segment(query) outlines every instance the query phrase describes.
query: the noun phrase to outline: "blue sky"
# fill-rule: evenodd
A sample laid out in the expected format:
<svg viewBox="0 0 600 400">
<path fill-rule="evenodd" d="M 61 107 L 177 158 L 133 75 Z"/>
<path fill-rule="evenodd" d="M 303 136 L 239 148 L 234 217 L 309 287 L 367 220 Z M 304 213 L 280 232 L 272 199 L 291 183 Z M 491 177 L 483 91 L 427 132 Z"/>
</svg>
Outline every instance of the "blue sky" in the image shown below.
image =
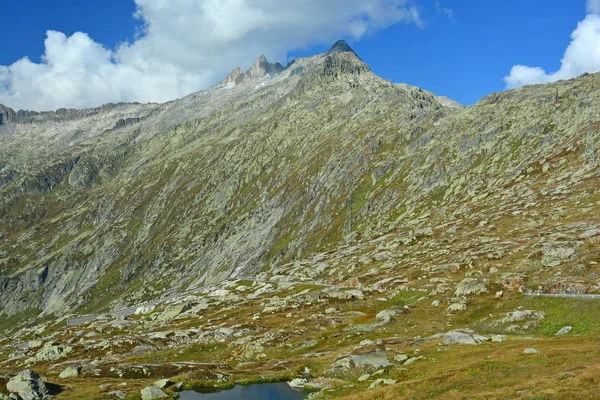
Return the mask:
<svg viewBox="0 0 600 400">
<path fill-rule="evenodd" d="M 321 22 L 289 20 L 288 27 L 279 27 L 261 20 L 266 32 L 258 34 L 255 25 L 240 31 L 249 10 L 235 10 L 232 1 L 196 0 L 136 0 L 140 18 L 132 17 L 137 8 L 133 0 L 79 1 L 22 0 L 3 4 L 0 37 L 4 38 L 0 51 L 0 103 L 25 108 L 41 109 L 98 105 L 107 101 L 161 101 L 180 96 L 215 83 L 238 64 L 245 70 L 259 54 L 264 53 L 274 62 L 326 51 L 336 37 L 344 37 L 360 56 L 379 75 L 392 81 L 412 84 L 467 104 L 473 104 L 483 96 L 507 88 L 507 82 L 503 80 L 517 64 L 539 67 L 551 72 L 561 69 L 561 60 L 571 40 L 571 34 L 586 16 L 586 2 L 558 0 L 505 0 L 501 2 L 474 0 L 391 0 L 395 9 L 386 9 L 386 0 L 370 0 L 372 9 L 381 8 L 367 16 L 356 2 L 356 17 L 351 25 L 346 22 L 349 17 L 355 17 L 352 9 L 345 20 L 325 15 Z M 207 20 L 194 21 L 193 17 L 202 4 L 214 3 L 210 22 L 217 25 L 205 28 L 220 29 L 229 34 L 214 37 L 214 47 L 210 39 L 196 39 L 207 35 L 204 31 L 191 32 L 196 25 L 208 25 Z M 109 89 L 95 90 L 99 96 L 84 92 L 87 83 L 110 75 Z M 55 63 L 43 59 L 47 30 L 63 33 L 52 37 Z M 140 65 L 140 60 L 161 70 L 160 75 L 152 76 L 151 67 L 136 73 L 131 65 Z M 26 85 L 51 85 L 56 81 L 61 83 L 45 92 L 35 91 Z M 128 66 L 111 72 L 96 71 L 96 64 L 112 68 L 114 63 Z M 307 8 L 292 11 L 309 21 L 313 17 Z M 147 84 L 149 88 L 136 90 L 129 87 L 139 77 L 140 86 Z M 26 56 L 32 61 L 25 66 L 12 64 Z M 542 71 L 536 81 L 550 81 L 549 75 Z M 176 9 L 177 13 L 165 14 L 165 5 Z M 68 40 L 76 32 L 85 32 L 83 36 Z M 321 10 L 320 13 L 335 12 L 334 8 Z M 213 9 L 224 3 L 227 10 Z M 530 83 L 536 82 L 518 78 L 517 82 Z M 279 16 L 288 17 L 283 6 Z M 280 42 L 270 36 L 284 36 Z M 128 43 L 125 49 L 118 49 L 121 43 Z M 396 12 L 392 18 L 381 14 Z M 182 77 L 174 80 L 168 73 Z"/>
</svg>

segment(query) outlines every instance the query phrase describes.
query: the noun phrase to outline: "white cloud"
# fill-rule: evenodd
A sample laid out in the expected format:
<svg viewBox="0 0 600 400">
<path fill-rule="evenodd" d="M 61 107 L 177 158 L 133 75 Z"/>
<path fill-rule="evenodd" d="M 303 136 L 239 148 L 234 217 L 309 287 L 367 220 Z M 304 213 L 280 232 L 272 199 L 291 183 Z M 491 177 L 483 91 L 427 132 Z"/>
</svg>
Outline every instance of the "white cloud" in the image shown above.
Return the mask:
<svg viewBox="0 0 600 400">
<path fill-rule="evenodd" d="M 109 49 L 96 42 L 85 33 L 78 32 L 69 37 L 60 32 L 48 31 L 45 43 L 45 53 L 40 64 L 24 58 L 9 66 L 0 66 L 0 103 L 16 108 L 44 110 L 66 107 L 90 107 L 109 102 L 130 101 L 166 101 L 205 88 L 221 79 L 236 66 L 249 67 L 260 54 L 264 54 L 271 60 L 285 61 L 288 51 L 319 43 L 331 43 L 339 37 L 348 36 L 356 39 L 399 22 L 422 24 L 417 8 L 408 0 L 134 0 L 137 6 L 136 17 L 143 21 L 144 27 L 141 34 L 134 42 L 122 44 L 115 49 Z"/>
<path fill-rule="evenodd" d="M 600 0 L 588 0 L 587 3 L 587 12 L 590 13 L 600 14 Z"/>
<path fill-rule="evenodd" d="M 579 22 L 577 29 L 571 35 L 572 40 L 565 52 L 561 63 L 561 67 L 558 71 L 550 73 L 539 67 L 532 67 L 521 65 L 517 65 L 512 68 L 510 74 L 504 78 L 508 89 L 515 88 L 529 84 L 533 84 L 553 82 L 558 80 L 574 78 L 581 75 L 586 72 L 591 73 L 600 71 L 600 0 L 588 0 L 588 11 L 590 12 L 583 21 Z"/>
</svg>

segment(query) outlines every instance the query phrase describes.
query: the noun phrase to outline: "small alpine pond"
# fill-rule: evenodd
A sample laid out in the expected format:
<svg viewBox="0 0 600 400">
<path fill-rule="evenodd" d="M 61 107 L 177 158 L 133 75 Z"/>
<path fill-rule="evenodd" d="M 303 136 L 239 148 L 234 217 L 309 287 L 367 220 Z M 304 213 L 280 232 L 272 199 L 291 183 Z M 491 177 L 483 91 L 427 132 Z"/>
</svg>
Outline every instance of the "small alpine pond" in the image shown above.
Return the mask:
<svg viewBox="0 0 600 400">
<path fill-rule="evenodd" d="M 280 383 L 270 383 L 254 384 L 246 386 L 242 385 L 236 385 L 233 389 L 210 393 L 204 393 L 192 391 L 184 391 L 180 393 L 179 400 L 236 400 L 240 399 L 249 400 L 303 400 L 308 394 L 308 392 L 290 388 L 286 382 Z"/>
</svg>

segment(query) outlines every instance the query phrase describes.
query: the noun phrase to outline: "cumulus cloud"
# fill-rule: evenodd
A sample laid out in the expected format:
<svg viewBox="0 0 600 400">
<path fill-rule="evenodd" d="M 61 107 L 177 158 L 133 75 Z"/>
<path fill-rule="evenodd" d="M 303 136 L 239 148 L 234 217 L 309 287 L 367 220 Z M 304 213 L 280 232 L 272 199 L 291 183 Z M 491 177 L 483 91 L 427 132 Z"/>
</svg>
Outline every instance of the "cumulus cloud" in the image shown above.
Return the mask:
<svg viewBox="0 0 600 400">
<path fill-rule="evenodd" d="M 515 65 L 511 70 L 510 74 L 504 78 L 506 84 L 508 89 L 515 88 L 529 84 L 550 83 L 558 80 L 574 78 L 587 72 L 592 73 L 600 71 L 600 0 L 589 0 L 587 4 L 587 9 L 589 13 L 583 21 L 579 22 L 577 28 L 571 35 L 572 40 L 565 52 L 561 62 L 561 67 L 558 71 L 549 73 L 539 67 L 533 67 L 521 65 Z"/>
<path fill-rule="evenodd" d="M 588 0 L 587 3 L 587 12 L 590 13 L 600 14 L 600 0 Z"/>
<path fill-rule="evenodd" d="M 135 0 L 136 6 L 135 17 L 143 22 L 142 32 L 135 41 L 122 44 L 113 49 L 96 42 L 85 33 L 78 32 L 69 37 L 60 32 L 48 31 L 45 43 L 45 52 L 39 64 L 24 58 L 8 66 L 0 66 L 0 102 L 15 108 L 46 110 L 64 107 L 91 107 L 106 103 L 123 101 L 162 102 L 205 88 L 217 82 L 236 66 L 248 67 L 262 53 L 272 60 L 285 61 L 288 51 L 315 44 L 329 43 L 341 36 L 357 39 L 399 22 L 422 24 L 418 10 L 411 0 L 230 0 Z"/>
</svg>

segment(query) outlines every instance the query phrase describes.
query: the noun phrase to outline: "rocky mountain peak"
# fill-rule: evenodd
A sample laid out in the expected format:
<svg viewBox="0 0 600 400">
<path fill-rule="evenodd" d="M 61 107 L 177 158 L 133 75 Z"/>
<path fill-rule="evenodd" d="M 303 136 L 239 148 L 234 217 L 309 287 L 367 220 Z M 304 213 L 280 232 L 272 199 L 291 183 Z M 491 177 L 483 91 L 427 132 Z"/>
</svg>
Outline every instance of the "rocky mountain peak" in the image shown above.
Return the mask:
<svg viewBox="0 0 600 400">
<path fill-rule="evenodd" d="M 244 74 L 243 70 L 239 67 L 237 67 L 220 83 L 223 84 L 230 84 L 235 83 L 238 78 Z"/>
<path fill-rule="evenodd" d="M 348 44 L 345 40 L 339 40 L 328 50 L 327 55 L 330 55 L 334 53 L 349 53 L 347 52 L 354 54 L 357 58 L 361 59 Z"/>
<path fill-rule="evenodd" d="M 265 55 L 261 55 L 248 70 L 244 73 L 240 67 L 236 67 L 221 83 L 221 85 L 226 85 L 234 83 L 239 83 L 263 78 L 267 76 L 273 76 L 277 75 L 286 69 L 279 63 L 270 63 Z"/>
<path fill-rule="evenodd" d="M 262 78 L 268 75 L 271 76 L 276 75 L 280 73 L 284 70 L 283 66 L 279 63 L 270 63 L 265 55 L 261 55 L 256 61 L 252 67 L 245 73 L 245 80 L 250 80 L 255 79 Z"/>
</svg>

